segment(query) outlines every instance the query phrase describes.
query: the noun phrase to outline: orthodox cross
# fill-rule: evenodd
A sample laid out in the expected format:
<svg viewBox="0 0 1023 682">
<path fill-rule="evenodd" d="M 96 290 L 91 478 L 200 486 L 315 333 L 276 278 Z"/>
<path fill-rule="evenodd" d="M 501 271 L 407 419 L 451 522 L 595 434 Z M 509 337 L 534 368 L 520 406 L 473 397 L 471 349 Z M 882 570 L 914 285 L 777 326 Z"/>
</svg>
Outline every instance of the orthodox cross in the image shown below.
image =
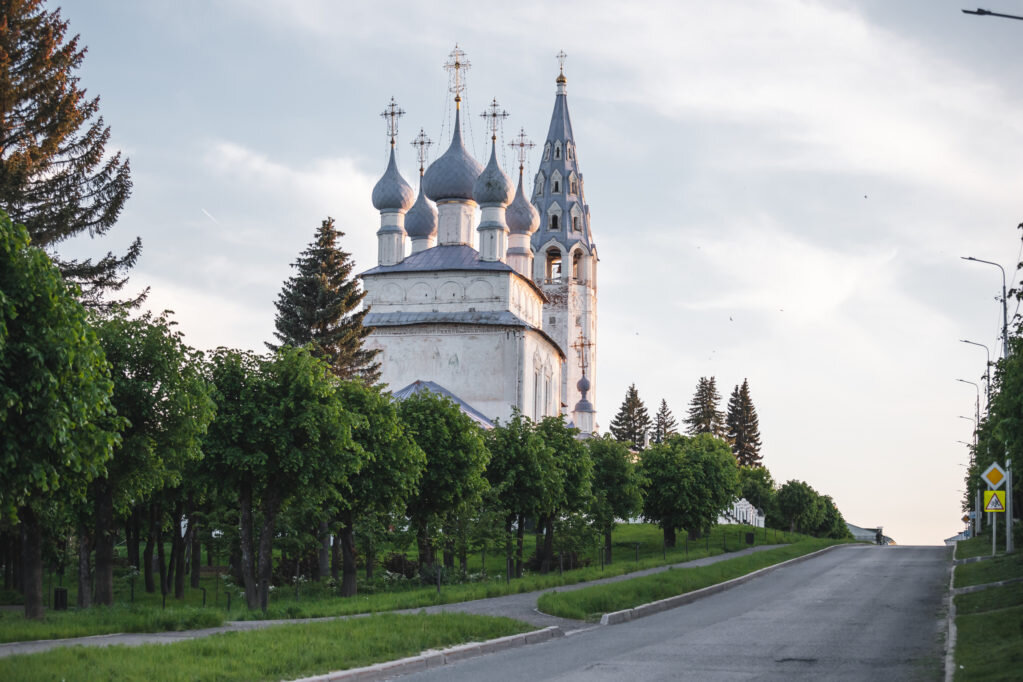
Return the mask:
<svg viewBox="0 0 1023 682">
<path fill-rule="evenodd" d="M 527 155 L 530 150 L 535 147 L 534 143 L 527 138 L 523 127 L 513 141 L 509 143 L 509 147 L 515 148 L 518 157 L 520 173 L 522 172 Z"/>
<path fill-rule="evenodd" d="M 387 124 L 387 132 L 393 149 L 398 130 L 398 119 L 406 113 L 397 104 L 393 96 L 390 102 L 380 116 L 386 120 Z"/>
<path fill-rule="evenodd" d="M 444 64 L 444 68 L 449 71 L 449 77 L 451 80 L 450 91 L 455 94 L 455 101 L 460 103 L 461 99 L 460 94 L 465 88 L 464 77 L 464 71 L 468 71 L 471 65 L 464 52 L 456 43 L 455 47 L 449 55 L 449 60 Z"/>
<path fill-rule="evenodd" d="M 411 143 L 417 150 L 417 154 L 419 162 L 419 167 L 420 175 L 423 175 L 428 152 L 428 147 L 432 145 L 432 141 L 425 133 L 423 128 Z"/>
<path fill-rule="evenodd" d="M 481 114 L 481 117 L 485 119 L 487 127 L 490 128 L 492 135 L 492 140 L 496 142 L 497 136 L 497 131 L 501 124 L 509 115 L 506 111 L 500 109 L 496 98 L 494 98 L 491 105 L 488 106 L 486 111 Z"/>
<path fill-rule="evenodd" d="M 586 349 L 590 348 L 594 345 L 592 342 L 584 340 L 582 330 L 580 330 L 578 339 L 570 345 L 572 348 L 576 349 L 579 354 L 579 361 L 582 374 L 585 377 L 588 364 L 586 354 Z"/>
<path fill-rule="evenodd" d="M 559 69 L 560 75 L 564 75 L 563 71 L 565 62 L 567 58 L 567 54 L 562 50 L 556 56 L 559 62 Z"/>
</svg>

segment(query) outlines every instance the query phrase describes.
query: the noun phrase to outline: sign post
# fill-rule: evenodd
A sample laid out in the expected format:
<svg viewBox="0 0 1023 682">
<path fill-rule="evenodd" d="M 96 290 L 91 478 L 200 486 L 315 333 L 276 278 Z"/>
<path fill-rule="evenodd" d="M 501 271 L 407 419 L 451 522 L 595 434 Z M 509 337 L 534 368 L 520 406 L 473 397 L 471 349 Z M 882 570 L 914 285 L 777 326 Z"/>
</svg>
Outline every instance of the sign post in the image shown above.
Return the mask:
<svg viewBox="0 0 1023 682">
<path fill-rule="evenodd" d="M 1006 523 L 1006 554 L 1014 552 L 1012 495 L 1013 493 L 1013 479 L 1011 465 L 1011 458 L 1006 457 L 1006 515 L 1005 519 Z"/>
<path fill-rule="evenodd" d="M 980 476 L 988 484 L 989 490 L 984 493 L 984 511 L 1005 513 L 1004 491 L 997 490 L 1006 482 L 1006 472 L 997 462 L 993 462 Z M 997 535 L 997 517 L 993 512 L 991 518 L 992 540 L 992 556 L 996 555 Z M 1000 494 L 1001 498 L 996 507 L 992 507 Z M 1011 536 L 1011 521 L 1007 521 L 1007 525 Z"/>
</svg>

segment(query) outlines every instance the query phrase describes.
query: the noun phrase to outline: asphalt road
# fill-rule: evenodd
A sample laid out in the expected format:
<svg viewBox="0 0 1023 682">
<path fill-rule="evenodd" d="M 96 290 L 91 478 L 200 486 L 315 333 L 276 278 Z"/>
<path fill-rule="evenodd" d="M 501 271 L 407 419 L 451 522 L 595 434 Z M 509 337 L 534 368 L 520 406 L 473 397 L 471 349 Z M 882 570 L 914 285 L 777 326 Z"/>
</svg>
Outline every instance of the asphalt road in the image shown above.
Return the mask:
<svg viewBox="0 0 1023 682">
<path fill-rule="evenodd" d="M 652 680 L 941 680 L 945 630 L 944 599 L 951 564 L 947 548 L 849 545 L 768 574 L 730 590 L 660 614 L 621 625 L 594 627 L 546 643 L 471 659 L 400 679 L 405 680 L 559 680 L 626 680 L 633 682 Z"/>
</svg>

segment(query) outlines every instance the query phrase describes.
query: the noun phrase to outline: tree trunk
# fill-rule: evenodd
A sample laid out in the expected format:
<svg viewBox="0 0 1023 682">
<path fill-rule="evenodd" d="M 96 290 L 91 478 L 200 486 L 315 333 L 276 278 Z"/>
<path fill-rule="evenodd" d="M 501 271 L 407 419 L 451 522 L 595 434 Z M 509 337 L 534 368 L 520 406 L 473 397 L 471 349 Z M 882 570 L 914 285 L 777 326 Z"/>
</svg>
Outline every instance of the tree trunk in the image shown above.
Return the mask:
<svg viewBox="0 0 1023 682">
<path fill-rule="evenodd" d="M 674 527 L 665 527 L 663 530 L 663 534 L 664 544 L 666 548 L 674 548 L 677 542 L 676 531 Z"/>
<path fill-rule="evenodd" d="M 606 530 L 604 534 L 604 541 L 605 563 L 609 565 L 612 563 L 612 530 Z"/>
<path fill-rule="evenodd" d="M 184 516 L 184 503 L 179 501 L 175 504 L 173 534 L 173 543 L 176 547 L 174 554 L 174 599 L 184 600 L 185 571 L 186 569 L 185 552 L 186 545 L 191 539 L 189 534 L 193 531 L 190 523 L 187 532 L 182 533 L 182 523 Z"/>
<path fill-rule="evenodd" d="M 443 563 L 445 568 L 453 570 L 455 561 L 454 556 L 454 528 L 449 525 L 444 527 L 443 558 Z"/>
<path fill-rule="evenodd" d="M 342 597 L 351 597 L 357 594 L 357 572 L 353 520 L 350 514 L 346 514 L 339 537 L 343 560 L 341 593 Z"/>
<path fill-rule="evenodd" d="M 515 517 L 513 514 L 509 514 L 505 520 L 505 551 L 506 557 L 505 572 L 506 576 L 510 572 L 513 558 L 513 544 L 512 526 Z"/>
<path fill-rule="evenodd" d="M 341 557 L 340 542 L 340 537 L 335 535 L 331 548 L 331 562 L 330 569 L 331 577 L 335 582 L 338 581 L 340 575 L 342 559 Z"/>
<path fill-rule="evenodd" d="M 417 545 L 420 567 L 421 569 L 434 564 L 434 553 L 432 544 L 428 535 L 426 523 L 422 523 L 417 525 Z"/>
<path fill-rule="evenodd" d="M 278 502 L 275 491 L 269 491 L 264 502 L 262 511 L 264 518 L 260 534 L 258 566 L 259 572 L 259 605 L 264 614 L 267 610 L 269 590 L 272 579 L 272 543 L 274 531 L 275 517 L 278 506 Z"/>
<path fill-rule="evenodd" d="M 134 507 L 125 524 L 125 530 L 126 550 L 128 563 L 137 570 L 141 569 L 140 552 L 140 537 L 141 521 L 139 507 Z"/>
<path fill-rule="evenodd" d="M 365 565 L 365 575 L 367 580 L 372 580 L 373 578 L 375 566 L 375 553 L 373 543 L 373 538 L 371 534 L 367 533 L 366 538 Z"/>
<path fill-rule="evenodd" d="M 214 547 L 214 542 L 212 536 L 206 544 L 206 563 L 207 567 L 212 567 L 214 564 L 214 556 L 215 552 Z"/>
<path fill-rule="evenodd" d="M 544 517 L 544 540 L 542 554 L 541 573 L 545 574 L 549 572 L 553 561 L 553 541 L 554 531 L 553 527 L 554 515 L 550 514 Z"/>
<path fill-rule="evenodd" d="M 153 575 L 154 552 L 155 548 L 156 528 L 154 505 L 150 504 L 148 509 L 149 519 L 146 542 L 143 551 L 143 565 L 145 589 L 147 593 L 155 593 L 155 583 Z"/>
<path fill-rule="evenodd" d="M 22 546 L 22 587 L 24 599 L 24 614 L 27 619 L 42 619 L 44 615 L 42 577 L 42 528 L 34 512 L 29 506 L 24 506 L 19 515 L 21 522 Z"/>
<path fill-rule="evenodd" d="M 76 605 L 80 608 L 89 608 L 92 604 L 91 540 L 84 530 L 80 530 L 78 536 L 78 591 Z"/>
<path fill-rule="evenodd" d="M 321 580 L 326 577 L 329 571 L 330 537 L 328 520 L 325 518 L 320 521 L 318 534 L 320 543 L 318 552 L 317 573 L 315 577 L 317 581 Z"/>
<path fill-rule="evenodd" d="M 197 526 L 193 529 L 194 519 L 190 519 L 190 529 L 192 532 L 191 555 L 192 553 L 191 574 L 190 586 L 194 589 L 200 588 L 201 566 L 201 543 Z"/>
<path fill-rule="evenodd" d="M 95 604 L 100 605 L 113 605 L 113 569 L 114 547 L 113 510 L 113 489 L 108 479 L 97 479 L 94 485 L 95 499 L 95 531 L 94 535 L 95 551 Z"/>
<path fill-rule="evenodd" d="M 253 571 L 255 564 L 252 545 L 253 533 L 252 498 L 251 484 L 243 483 L 240 487 L 239 495 L 240 513 L 240 533 L 241 571 L 244 584 L 246 601 L 249 609 L 253 610 L 259 607 L 259 599 L 257 587 Z"/>
<path fill-rule="evenodd" d="M 517 550 L 515 572 L 515 577 L 518 579 L 522 578 L 523 560 L 523 548 L 525 525 L 525 515 L 520 513 L 518 516 L 517 541 Z"/>
</svg>

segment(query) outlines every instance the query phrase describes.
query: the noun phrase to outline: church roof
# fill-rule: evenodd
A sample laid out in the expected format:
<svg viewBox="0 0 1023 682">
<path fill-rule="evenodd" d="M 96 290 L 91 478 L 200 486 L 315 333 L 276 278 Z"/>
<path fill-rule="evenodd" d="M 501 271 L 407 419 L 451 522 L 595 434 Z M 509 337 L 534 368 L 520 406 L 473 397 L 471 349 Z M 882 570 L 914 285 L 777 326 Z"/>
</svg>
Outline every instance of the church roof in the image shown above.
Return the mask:
<svg viewBox="0 0 1023 682">
<path fill-rule="evenodd" d="M 485 270 L 514 272 L 513 268 L 502 262 L 481 260 L 477 250 L 467 245 L 440 245 L 412 254 L 398 264 L 385 266 L 378 266 L 366 271 L 363 275 L 387 273 L 412 272 L 442 270 Z"/>
<path fill-rule="evenodd" d="M 434 201 L 454 200 L 459 201 L 473 200 L 473 191 L 474 185 L 484 167 L 465 149 L 460 124 L 460 110 L 456 108 L 454 129 L 450 146 L 426 171 L 423 180 L 423 186 L 427 197 Z"/>
<path fill-rule="evenodd" d="M 415 197 L 412 189 L 401 175 L 396 166 L 394 148 L 392 144 L 387 167 L 384 174 L 372 189 L 372 202 L 375 208 L 380 211 L 406 211 L 412 206 Z"/>
<path fill-rule="evenodd" d="M 494 423 L 482 413 L 453 393 L 436 383 L 431 381 L 417 380 L 405 387 L 393 392 L 393 397 L 398 400 L 403 400 L 411 396 L 425 391 L 440 395 L 447 398 L 456 404 L 460 410 L 484 428 L 489 429 L 494 428 Z"/>
</svg>

